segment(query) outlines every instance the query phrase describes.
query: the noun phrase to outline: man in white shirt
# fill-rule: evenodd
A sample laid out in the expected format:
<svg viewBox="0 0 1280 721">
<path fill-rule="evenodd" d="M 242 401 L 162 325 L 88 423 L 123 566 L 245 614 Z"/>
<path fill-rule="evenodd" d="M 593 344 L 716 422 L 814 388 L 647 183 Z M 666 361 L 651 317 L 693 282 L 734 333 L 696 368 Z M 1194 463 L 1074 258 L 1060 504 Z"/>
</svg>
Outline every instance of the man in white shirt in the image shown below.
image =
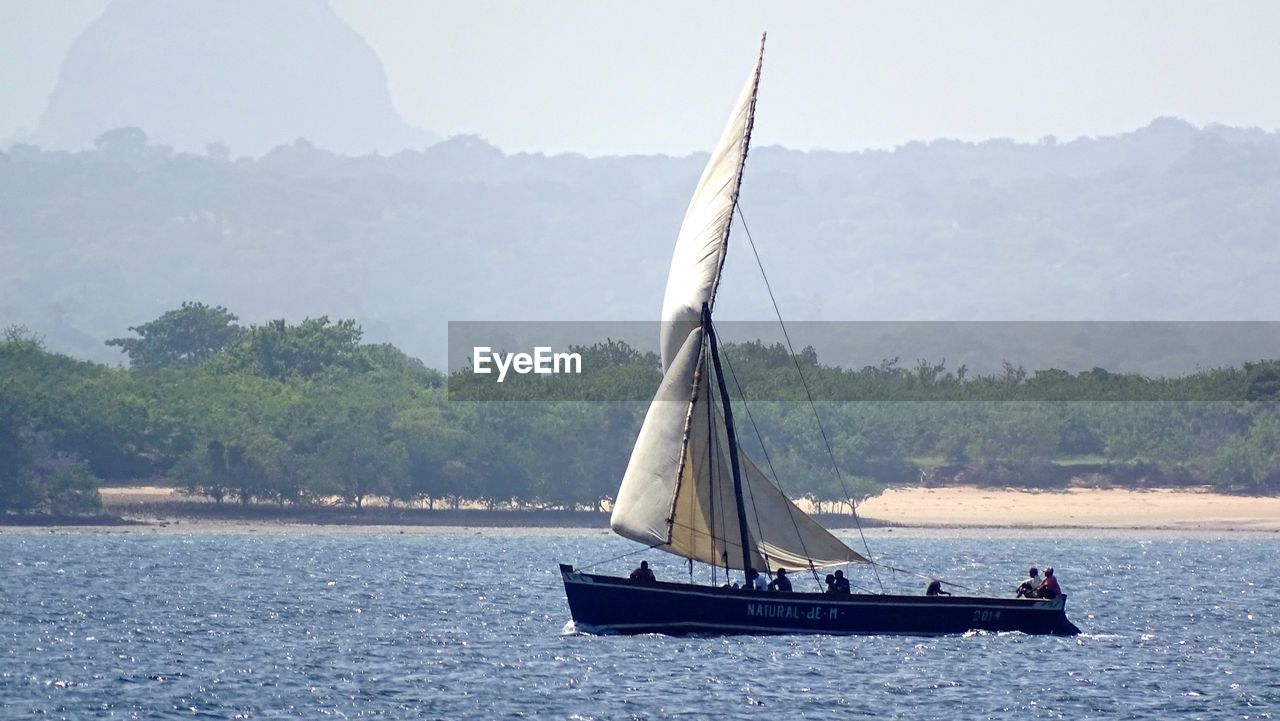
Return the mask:
<svg viewBox="0 0 1280 721">
<path fill-rule="evenodd" d="M 1029 578 L 1023 580 L 1016 590 L 1016 597 L 1021 598 L 1026 597 L 1033 598 L 1035 593 L 1039 588 L 1041 583 L 1039 576 L 1039 570 L 1035 567 L 1029 568 Z"/>
</svg>

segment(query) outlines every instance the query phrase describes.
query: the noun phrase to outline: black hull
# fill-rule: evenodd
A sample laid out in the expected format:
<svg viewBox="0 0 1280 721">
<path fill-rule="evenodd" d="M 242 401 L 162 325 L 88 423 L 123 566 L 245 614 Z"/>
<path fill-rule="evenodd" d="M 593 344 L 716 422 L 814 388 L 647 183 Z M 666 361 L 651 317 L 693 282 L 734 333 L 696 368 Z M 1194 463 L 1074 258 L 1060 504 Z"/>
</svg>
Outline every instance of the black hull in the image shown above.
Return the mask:
<svg viewBox="0 0 1280 721">
<path fill-rule="evenodd" d="M 636 634 L 874 634 L 937 635 L 963 633 L 970 630 L 1003 631 L 1070 636 L 1081 632 L 1065 615 L 1065 596 L 1052 600 L 942 596 L 905 596 L 858 594 L 840 597 L 819 593 L 772 593 L 664 582 L 640 583 L 621 578 L 583 573 L 564 564 L 560 565 L 570 610 L 577 629 L 589 633 Z"/>
</svg>

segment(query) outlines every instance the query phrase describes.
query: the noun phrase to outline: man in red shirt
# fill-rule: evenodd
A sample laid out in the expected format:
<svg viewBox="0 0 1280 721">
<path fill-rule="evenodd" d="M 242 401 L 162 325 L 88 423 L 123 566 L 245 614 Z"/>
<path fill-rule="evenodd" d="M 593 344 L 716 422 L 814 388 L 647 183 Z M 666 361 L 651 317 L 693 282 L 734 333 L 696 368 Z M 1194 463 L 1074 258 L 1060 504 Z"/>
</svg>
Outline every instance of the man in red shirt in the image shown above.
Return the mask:
<svg viewBox="0 0 1280 721">
<path fill-rule="evenodd" d="M 1059 585 L 1054 574 L 1054 569 L 1051 567 L 1044 569 L 1044 578 L 1035 594 L 1037 598 L 1053 599 L 1058 597 L 1061 593 Z"/>
</svg>

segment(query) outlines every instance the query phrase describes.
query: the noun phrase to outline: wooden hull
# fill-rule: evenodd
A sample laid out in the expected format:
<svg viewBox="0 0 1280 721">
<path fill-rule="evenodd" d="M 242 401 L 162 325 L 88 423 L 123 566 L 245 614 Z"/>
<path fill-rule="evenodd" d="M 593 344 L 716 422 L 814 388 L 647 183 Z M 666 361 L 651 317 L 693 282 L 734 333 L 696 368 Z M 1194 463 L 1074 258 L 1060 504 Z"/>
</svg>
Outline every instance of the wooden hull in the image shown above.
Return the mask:
<svg viewBox="0 0 1280 721">
<path fill-rule="evenodd" d="M 1053 600 L 948 596 L 907 596 L 860 594 L 837 596 L 819 593 L 773 593 L 665 582 L 639 583 L 616 577 L 582 573 L 565 564 L 560 566 L 571 613 L 578 630 L 589 633 L 634 634 L 875 634 L 932 635 L 963 633 L 970 630 L 1015 631 L 1031 634 L 1075 635 L 1081 632 L 1065 615 L 1065 595 Z"/>
</svg>

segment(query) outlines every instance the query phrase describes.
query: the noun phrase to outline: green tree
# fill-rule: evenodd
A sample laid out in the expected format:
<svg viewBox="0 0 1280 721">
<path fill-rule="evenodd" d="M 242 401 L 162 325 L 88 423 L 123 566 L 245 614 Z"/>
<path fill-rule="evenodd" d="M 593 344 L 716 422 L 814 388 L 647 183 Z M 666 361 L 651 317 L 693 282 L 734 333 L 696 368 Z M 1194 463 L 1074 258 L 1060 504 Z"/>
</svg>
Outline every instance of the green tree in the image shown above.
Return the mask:
<svg viewBox="0 0 1280 721">
<path fill-rule="evenodd" d="M 470 434 L 444 406 L 428 397 L 423 402 L 401 412 L 392 427 L 395 436 L 406 450 L 407 465 L 406 478 L 407 487 L 399 494 L 403 500 L 426 500 L 430 509 L 434 508 L 436 501 L 447 499 L 459 501 L 472 485 L 469 468 L 462 459 L 467 458 Z"/>
<path fill-rule="evenodd" d="M 290 325 L 283 319 L 253 326 L 226 354 L 226 368 L 232 371 L 246 371 L 267 378 L 282 380 L 292 377 L 309 378 L 332 369 L 361 372 L 369 370 L 372 366 L 370 354 L 361 346 L 362 330 L 354 320 L 347 319 L 331 322 L 327 316 L 309 318 L 296 325 Z M 375 354 L 378 359 L 387 359 L 390 355 L 384 352 Z"/>
<path fill-rule="evenodd" d="M 1255 401 L 1271 401 L 1280 400 L 1280 362 L 1270 361 L 1272 362 L 1250 363 L 1244 364 L 1247 386 L 1245 392 L 1245 399 Z"/>
<path fill-rule="evenodd" d="M 128 355 L 132 366 L 138 368 L 159 368 L 190 367 L 200 364 L 240 338 L 245 330 L 236 324 L 237 317 L 222 306 L 211 306 L 198 302 L 182 302 L 180 309 L 168 311 L 155 320 L 128 329 L 138 334 L 138 338 L 114 338 L 106 341 L 107 346 L 118 346 Z"/>
<path fill-rule="evenodd" d="M 62 452 L 56 448 L 51 433 L 21 426 L 14 407 L 0 408 L 0 513 L 41 513 L 57 516 L 76 515 L 96 511 L 101 507 L 97 478 L 90 472 L 87 465 L 73 454 Z"/>
</svg>

